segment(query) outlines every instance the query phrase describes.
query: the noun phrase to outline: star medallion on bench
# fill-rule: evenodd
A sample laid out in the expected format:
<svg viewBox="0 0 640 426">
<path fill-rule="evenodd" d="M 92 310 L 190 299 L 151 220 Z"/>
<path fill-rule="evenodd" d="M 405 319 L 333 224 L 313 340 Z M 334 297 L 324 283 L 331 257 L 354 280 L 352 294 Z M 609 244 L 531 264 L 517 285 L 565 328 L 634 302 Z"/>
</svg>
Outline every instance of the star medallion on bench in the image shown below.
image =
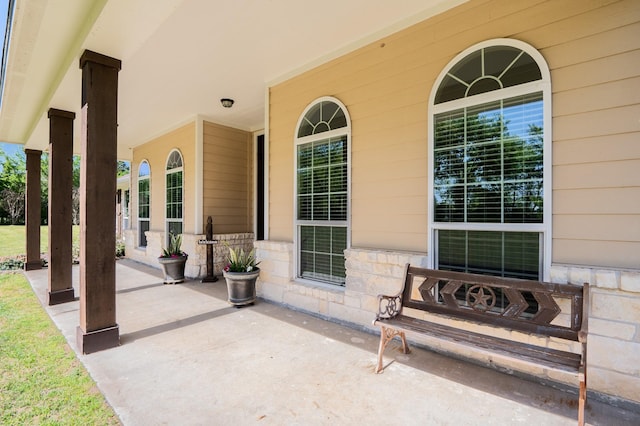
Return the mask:
<svg viewBox="0 0 640 426">
<path fill-rule="evenodd" d="M 494 291 L 489 287 L 481 285 L 472 286 L 467 292 L 466 297 L 467 302 L 471 307 L 473 309 L 479 311 L 485 311 L 489 310 L 494 307 L 496 301 L 496 297 Z"/>
</svg>

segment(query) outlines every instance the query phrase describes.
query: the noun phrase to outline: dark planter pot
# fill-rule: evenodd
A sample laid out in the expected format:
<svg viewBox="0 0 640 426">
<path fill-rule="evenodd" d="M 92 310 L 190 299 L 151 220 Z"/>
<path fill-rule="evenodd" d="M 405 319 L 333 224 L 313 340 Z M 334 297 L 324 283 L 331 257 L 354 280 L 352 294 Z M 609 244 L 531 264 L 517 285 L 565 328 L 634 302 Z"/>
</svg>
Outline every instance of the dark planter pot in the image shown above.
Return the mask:
<svg viewBox="0 0 640 426">
<path fill-rule="evenodd" d="M 256 281 L 260 272 L 259 268 L 255 268 L 252 272 L 232 272 L 222 271 L 227 284 L 228 294 L 228 302 L 232 305 L 238 307 L 254 303 L 256 299 Z"/>
<path fill-rule="evenodd" d="M 184 256 L 176 257 L 159 257 L 158 260 L 162 267 L 165 275 L 164 280 L 164 284 L 174 284 L 183 282 L 185 278 L 184 276 L 185 266 L 188 256 Z"/>
</svg>

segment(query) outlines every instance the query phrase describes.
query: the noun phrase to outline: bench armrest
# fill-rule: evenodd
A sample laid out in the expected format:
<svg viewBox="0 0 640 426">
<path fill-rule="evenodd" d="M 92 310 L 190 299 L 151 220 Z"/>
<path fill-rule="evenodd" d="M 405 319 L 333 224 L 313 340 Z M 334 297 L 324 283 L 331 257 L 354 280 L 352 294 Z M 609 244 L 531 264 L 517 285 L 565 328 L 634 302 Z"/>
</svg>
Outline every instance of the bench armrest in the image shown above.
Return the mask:
<svg viewBox="0 0 640 426">
<path fill-rule="evenodd" d="M 400 295 L 391 296 L 387 295 L 378 295 L 378 312 L 375 320 L 382 319 L 388 319 L 392 318 L 396 316 L 401 312 L 402 308 L 402 296 Z"/>
<path fill-rule="evenodd" d="M 588 321 L 590 301 L 590 291 L 588 283 L 583 283 L 583 298 L 582 319 L 581 328 L 578 333 L 579 342 L 586 343 L 588 334 Z"/>
</svg>

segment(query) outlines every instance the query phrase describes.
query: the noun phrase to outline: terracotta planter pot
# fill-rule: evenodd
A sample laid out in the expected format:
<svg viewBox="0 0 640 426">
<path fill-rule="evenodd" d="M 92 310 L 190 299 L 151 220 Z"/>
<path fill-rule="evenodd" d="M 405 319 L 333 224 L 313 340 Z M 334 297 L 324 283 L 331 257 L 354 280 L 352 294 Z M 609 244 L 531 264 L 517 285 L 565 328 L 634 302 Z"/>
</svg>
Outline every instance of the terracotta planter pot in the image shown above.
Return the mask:
<svg viewBox="0 0 640 426">
<path fill-rule="evenodd" d="M 162 267 L 165 275 L 164 280 L 164 284 L 174 284 L 183 282 L 185 278 L 184 276 L 185 266 L 188 256 L 181 256 L 179 257 L 159 257 L 158 260 Z"/>
<path fill-rule="evenodd" d="M 252 272 L 231 272 L 223 271 L 223 275 L 226 281 L 228 290 L 228 302 L 234 306 L 242 306 L 254 303 L 256 299 L 256 281 L 260 272 L 259 268 L 255 268 Z"/>
</svg>

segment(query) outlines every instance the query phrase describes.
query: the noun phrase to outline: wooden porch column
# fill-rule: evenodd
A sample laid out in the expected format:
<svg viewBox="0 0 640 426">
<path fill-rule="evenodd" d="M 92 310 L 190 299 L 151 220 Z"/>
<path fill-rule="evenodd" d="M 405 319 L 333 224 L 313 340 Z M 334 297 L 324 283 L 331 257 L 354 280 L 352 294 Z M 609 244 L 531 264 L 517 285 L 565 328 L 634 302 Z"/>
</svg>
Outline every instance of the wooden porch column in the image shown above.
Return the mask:
<svg viewBox="0 0 640 426">
<path fill-rule="evenodd" d="M 115 265 L 115 201 L 117 170 L 117 123 L 118 75 L 122 61 L 87 50 L 80 57 L 80 67 L 82 71 L 81 156 L 80 231 L 80 325 L 77 330 L 77 343 L 81 352 L 87 354 L 119 345 L 119 328 L 116 322 Z"/>
<path fill-rule="evenodd" d="M 40 255 L 40 246 L 41 240 L 40 236 L 41 216 L 41 157 L 42 151 L 36 150 L 25 149 L 26 159 L 26 192 L 25 196 L 26 200 L 25 211 L 26 247 L 26 261 L 24 267 L 25 270 L 33 270 L 42 268 L 42 263 Z"/>
<path fill-rule="evenodd" d="M 49 263 L 48 272 L 49 289 L 48 294 L 48 304 L 53 305 L 73 301 L 75 296 L 72 284 L 72 198 L 73 176 L 73 123 L 76 113 L 54 109 L 49 109 L 48 114 L 50 129 L 49 158 L 48 229 L 49 242 L 48 259 Z"/>
</svg>

